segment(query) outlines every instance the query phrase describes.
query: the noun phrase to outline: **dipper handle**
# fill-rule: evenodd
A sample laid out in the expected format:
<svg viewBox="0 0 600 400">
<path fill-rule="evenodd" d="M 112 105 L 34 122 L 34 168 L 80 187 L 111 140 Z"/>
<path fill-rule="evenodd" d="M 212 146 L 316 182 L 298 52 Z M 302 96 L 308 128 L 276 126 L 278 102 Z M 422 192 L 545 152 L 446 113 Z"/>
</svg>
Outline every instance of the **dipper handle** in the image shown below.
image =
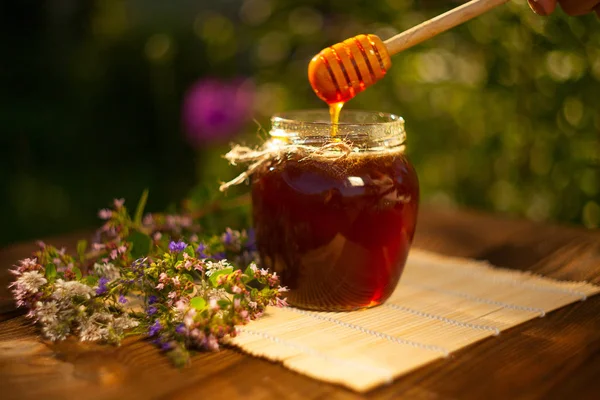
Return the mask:
<svg viewBox="0 0 600 400">
<path fill-rule="evenodd" d="M 420 24 L 388 39 L 384 43 L 390 56 L 395 54 L 431 38 L 454 27 L 480 15 L 492 9 L 509 1 L 510 0 L 473 0 L 447 12 Z"/>
</svg>

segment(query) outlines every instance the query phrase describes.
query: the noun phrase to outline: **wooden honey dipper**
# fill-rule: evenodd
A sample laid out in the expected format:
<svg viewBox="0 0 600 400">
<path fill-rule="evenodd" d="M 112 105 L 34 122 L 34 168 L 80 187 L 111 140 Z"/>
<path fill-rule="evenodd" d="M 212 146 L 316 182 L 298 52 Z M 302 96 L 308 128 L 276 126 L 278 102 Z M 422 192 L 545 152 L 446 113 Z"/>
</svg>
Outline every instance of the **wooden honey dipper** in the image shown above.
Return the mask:
<svg viewBox="0 0 600 400">
<path fill-rule="evenodd" d="M 482 14 L 497 6 L 505 3 L 509 0 L 473 0 L 399 34 L 385 41 L 381 40 L 378 36 L 370 34 L 356 36 L 334 45 L 323 50 L 312 59 L 308 68 L 308 75 L 311 85 L 317 96 L 329 104 L 343 103 L 351 99 L 357 94 L 384 77 L 391 66 L 390 56 L 400 52 Z"/>
</svg>

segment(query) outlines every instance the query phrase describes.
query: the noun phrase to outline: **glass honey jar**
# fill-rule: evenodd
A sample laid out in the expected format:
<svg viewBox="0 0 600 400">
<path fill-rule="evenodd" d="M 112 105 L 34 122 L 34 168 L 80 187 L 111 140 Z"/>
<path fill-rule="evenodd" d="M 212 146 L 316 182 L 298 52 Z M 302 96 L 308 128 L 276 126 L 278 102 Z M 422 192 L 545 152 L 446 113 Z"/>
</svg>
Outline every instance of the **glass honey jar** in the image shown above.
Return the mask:
<svg viewBox="0 0 600 400">
<path fill-rule="evenodd" d="M 272 148 L 277 155 L 260 164 L 251 176 L 253 212 L 256 242 L 263 266 L 277 272 L 283 285 L 289 288 L 288 303 L 299 308 L 330 311 L 354 310 L 381 304 L 392 294 L 402 274 L 415 230 L 419 198 L 419 187 L 416 173 L 405 154 L 406 138 L 403 119 L 395 115 L 376 112 L 344 111 L 338 124 L 332 127 L 327 111 L 292 111 L 274 116 L 266 148 Z"/>
</svg>

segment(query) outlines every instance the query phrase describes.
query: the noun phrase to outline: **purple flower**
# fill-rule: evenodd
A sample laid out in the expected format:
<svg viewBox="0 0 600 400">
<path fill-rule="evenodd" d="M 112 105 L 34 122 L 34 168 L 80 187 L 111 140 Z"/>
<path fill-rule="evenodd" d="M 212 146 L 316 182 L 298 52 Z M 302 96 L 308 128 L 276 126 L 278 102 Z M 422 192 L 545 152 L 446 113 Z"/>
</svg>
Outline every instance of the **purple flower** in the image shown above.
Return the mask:
<svg viewBox="0 0 600 400">
<path fill-rule="evenodd" d="M 222 236 L 222 240 L 225 245 L 231 245 L 234 239 L 233 231 L 229 228 L 227 228 L 225 233 Z"/>
<path fill-rule="evenodd" d="M 156 314 L 157 312 L 157 308 L 155 306 L 151 306 L 147 308 L 147 314 L 151 316 L 152 315 Z"/>
<path fill-rule="evenodd" d="M 105 277 L 102 277 L 99 279 L 98 286 L 96 289 L 96 295 L 101 295 L 107 292 L 107 284 L 108 284 L 110 280 L 109 279 Z"/>
<path fill-rule="evenodd" d="M 118 301 L 119 303 L 124 304 L 128 302 L 128 301 L 125 296 L 121 295 L 120 294 Z"/>
<path fill-rule="evenodd" d="M 166 351 L 172 350 L 174 347 L 173 343 L 171 342 L 163 342 L 161 345 L 161 350 Z"/>
<path fill-rule="evenodd" d="M 176 327 L 175 332 L 179 334 L 184 334 L 186 330 L 185 325 L 182 323 Z"/>
<path fill-rule="evenodd" d="M 185 242 L 181 241 L 176 242 L 172 241 L 169 244 L 169 250 L 172 252 L 180 252 L 184 250 L 187 246 L 187 244 Z"/>
<path fill-rule="evenodd" d="M 196 252 L 200 258 L 208 258 L 208 256 L 205 252 L 205 251 L 207 248 L 207 247 L 204 243 L 200 243 L 196 250 Z"/>
<path fill-rule="evenodd" d="M 151 326 L 150 327 L 148 333 L 149 336 L 154 336 L 158 334 L 162 329 L 163 328 L 159 321 L 160 320 L 156 320 L 154 324 Z"/>
<path fill-rule="evenodd" d="M 141 278 L 144 273 L 147 266 L 146 264 L 147 258 L 140 258 L 136 260 L 131 264 L 132 268 L 132 272 L 133 271 L 137 274 L 138 278 Z"/>
<path fill-rule="evenodd" d="M 239 131 L 248 120 L 251 115 L 254 93 L 254 86 L 249 80 L 239 79 L 228 81 L 221 81 L 213 79 L 208 79 L 199 81 L 190 87 L 184 99 L 182 110 L 182 123 L 188 139 L 192 145 L 197 146 L 210 142 L 216 141 L 225 142 Z"/>
<path fill-rule="evenodd" d="M 212 257 L 213 259 L 217 260 L 217 261 L 226 259 L 226 253 L 224 252 L 217 252 L 219 253 L 215 253 Z"/>
<path fill-rule="evenodd" d="M 255 230 L 253 228 L 249 228 L 247 234 L 247 240 L 245 245 L 248 251 L 257 251 L 256 244 L 255 234 Z"/>
<path fill-rule="evenodd" d="M 147 260 L 147 257 L 143 257 L 145 258 L 139 258 L 135 260 L 132 264 L 132 267 L 137 269 L 138 268 L 142 267 L 143 269 L 146 265 L 145 264 Z"/>
<path fill-rule="evenodd" d="M 153 295 L 149 296 L 148 300 L 148 304 L 153 304 L 157 302 L 157 296 Z"/>
</svg>

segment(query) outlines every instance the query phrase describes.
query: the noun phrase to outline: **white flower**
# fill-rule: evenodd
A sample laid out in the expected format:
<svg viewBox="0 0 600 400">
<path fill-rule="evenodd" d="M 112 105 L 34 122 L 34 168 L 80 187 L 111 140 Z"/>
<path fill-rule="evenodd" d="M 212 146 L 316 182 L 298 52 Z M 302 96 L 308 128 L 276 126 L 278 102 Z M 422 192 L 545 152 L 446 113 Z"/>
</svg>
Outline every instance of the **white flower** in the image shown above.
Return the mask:
<svg viewBox="0 0 600 400">
<path fill-rule="evenodd" d="M 190 308 L 183 319 L 183 321 L 184 325 L 188 328 L 192 327 L 194 324 L 195 323 L 194 318 L 196 314 L 196 310 L 194 308 Z"/>
<path fill-rule="evenodd" d="M 79 337 L 80 341 L 97 341 L 104 340 L 108 339 L 109 335 L 109 331 L 108 327 L 111 323 L 113 318 L 111 314 L 107 313 L 95 313 L 87 319 L 82 323 L 80 328 Z"/>
<path fill-rule="evenodd" d="M 209 299 L 213 298 L 217 300 L 222 299 L 228 299 L 229 297 L 229 293 L 225 290 L 221 288 L 209 288 L 208 290 L 204 291 L 203 296 Z"/>
<path fill-rule="evenodd" d="M 276 306 L 282 308 L 280 307 L 285 307 L 289 306 L 286 300 L 287 300 L 286 298 L 282 299 L 281 298 L 277 298 L 276 301 Z"/>
<path fill-rule="evenodd" d="M 37 293 L 40 287 L 47 283 L 47 281 L 45 277 L 37 271 L 27 271 L 22 274 L 17 280 L 17 284 L 19 288 L 24 290 L 30 293 Z"/>
<path fill-rule="evenodd" d="M 208 350 L 215 351 L 219 350 L 219 346 L 217 338 L 211 334 L 206 339 L 205 346 Z"/>
<path fill-rule="evenodd" d="M 53 300 L 48 302 L 37 302 L 33 314 L 37 321 L 43 324 L 54 324 L 58 322 L 57 317 L 59 313 L 59 306 L 57 302 Z"/>
<path fill-rule="evenodd" d="M 257 302 L 253 301 L 249 301 L 251 302 L 248 302 L 248 306 L 253 309 L 256 309 L 258 305 Z"/>
<path fill-rule="evenodd" d="M 94 290 L 90 287 L 77 281 L 65 281 L 61 279 L 58 279 L 55 284 L 55 291 L 53 297 L 58 300 L 63 300 L 70 299 L 74 297 L 83 297 L 87 299 L 91 298 L 94 294 Z"/>
<path fill-rule="evenodd" d="M 139 325 L 138 321 L 132 318 L 127 315 L 123 315 L 119 317 L 114 319 L 113 323 L 113 327 L 116 331 L 120 335 L 126 330 L 133 328 Z"/>
<path fill-rule="evenodd" d="M 64 340 L 70 332 L 70 326 L 67 324 L 62 324 L 58 323 L 49 324 L 42 326 L 42 332 L 45 337 L 52 341 Z"/>
<path fill-rule="evenodd" d="M 211 276 L 214 272 L 225 269 L 233 266 L 226 261 L 228 260 L 222 260 L 218 262 L 207 261 L 205 264 L 206 274 L 207 276 Z"/>
<path fill-rule="evenodd" d="M 79 337 L 81 341 L 101 341 L 118 342 L 123 334 L 125 330 L 131 329 L 140 323 L 126 315 L 124 315 L 117 317 L 107 312 L 98 312 L 93 314 L 82 323 L 80 328 Z"/>
<path fill-rule="evenodd" d="M 249 267 L 254 273 L 258 272 L 258 268 L 255 262 L 251 262 L 253 263 L 250 263 Z"/>
<path fill-rule="evenodd" d="M 181 314 L 187 310 L 188 308 L 188 301 L 187 303 L 186 299 L 179 299 L 175 304 L 174 309 L 175 307 L 176 312 L 180 313 Z"/>
<path fill-rule="evenodd" d="M 95 263 L 93 268 L 94 268 L 95 273 L 101 277 L 105 277 L 111 281 L 120 278 L 120 273 L 118 269 L 114 264 L 110 263 L 105 263 L 101 264 L 99 263 Z"/>
</svg>

